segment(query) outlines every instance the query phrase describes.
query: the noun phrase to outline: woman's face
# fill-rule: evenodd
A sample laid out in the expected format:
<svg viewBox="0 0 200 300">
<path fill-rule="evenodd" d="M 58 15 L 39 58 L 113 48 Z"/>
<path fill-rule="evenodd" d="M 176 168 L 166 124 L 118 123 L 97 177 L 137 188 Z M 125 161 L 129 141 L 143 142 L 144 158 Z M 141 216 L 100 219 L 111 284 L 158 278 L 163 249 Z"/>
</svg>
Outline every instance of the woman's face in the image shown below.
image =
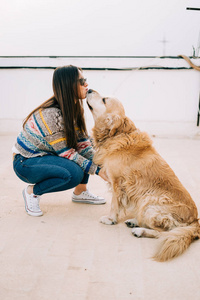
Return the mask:
<svg viewBox="0 0 200 300">
<path fill-rule="evenodd" d="M 85 99 L 86 97 L 86 96 L 88 89 L 88 85 L 86 80 L 83 76 L 83 74 L 80 70 L 79 72 L 78 87 L 78 98 L 81 99 Z"/>
</svg>

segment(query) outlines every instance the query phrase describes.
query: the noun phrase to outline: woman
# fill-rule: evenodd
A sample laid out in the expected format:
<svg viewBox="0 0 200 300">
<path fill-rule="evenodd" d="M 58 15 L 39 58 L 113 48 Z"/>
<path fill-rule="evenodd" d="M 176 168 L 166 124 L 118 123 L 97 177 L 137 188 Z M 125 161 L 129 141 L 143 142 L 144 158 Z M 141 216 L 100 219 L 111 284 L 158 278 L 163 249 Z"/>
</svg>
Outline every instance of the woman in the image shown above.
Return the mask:
<svg viewBox="0 0 200 300">
<path fill-rule="evenodd" d="M 86 98 L 88 87 L 86 80 L 83 76 L 81 69 L 71 65 L 70 66 L 60 67 L 55 70 L 53 76 L 53 86 L 54 96 L 47 100 L 28 115 L 23 124 L 23 129 L 18 136 L 15 146 L 13 148 L 13 168 L 18 177 L 29 184 L 23 191 L 23 195 L 25 203 L 25 208 L 28 214 L 32 216 L 40 216 L 43 214 L 39 206 L 39 200 L 40 196 L 46 193 L 56 192 L 70 189 L 75 187 L 72 197 L 72 201 L 81 203 L 102 204 L 106 202 L 103 198 L 94 195 L 87 190 L 87 186 L 89 174 L 96 174 L 107 180 L 106 176 L 100 168 L 92 162 L 94 151 L 88 138 L 84 117 L 83 105 L 82 100 Z"/>
</svg>

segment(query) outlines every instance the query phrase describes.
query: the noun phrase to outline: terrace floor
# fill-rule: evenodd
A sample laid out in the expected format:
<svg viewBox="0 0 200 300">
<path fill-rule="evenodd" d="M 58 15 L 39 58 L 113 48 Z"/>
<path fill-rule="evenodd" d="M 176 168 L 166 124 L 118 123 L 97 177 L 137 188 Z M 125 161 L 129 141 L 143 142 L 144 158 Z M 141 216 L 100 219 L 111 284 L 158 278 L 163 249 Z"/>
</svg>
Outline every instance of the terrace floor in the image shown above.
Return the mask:
<svg viewBox="0 0 200 300">
<path fill-rule="evenodd" d="M 72 190 L 52 194 L 44 195 L 41 200 L 41 208 L 44 214 L 42 217 L 30 217 L 25 213 L 22 192 L 25 184 L 17 178 L 12 169 L 12 159 L 11 148 L 15 140 L 15 135 L 0 135 L 1 146 L 0 151 L 0 185 L 1 189 L 0 202 L 1 206 L 0 215 L 0 299 L 5 300 L 100 300 L 104 299 L 109 300 L 170 300 L 200 300 L 200 241 L 195 241 L 183 255 L 171 261 L 163 263 L 154 262 L 151 258 L 155 251 L 159 241 L 154 239 L 136 238 L 131 235 L 131 231 L 123 222 L 111 227 L 99 223 L 99 218 L 110 210 L 111 196 L 104 181 L 96 175 L 90 177 L 89 188 L 93 193 L 106 197 L 107 204 L 100 206 L 96 206 L 72 203 L 71 198 Z M 153 138 L 155 147 L 173 169 L 192 196 L 200 212 L 200 139 Z"/>
</svg>

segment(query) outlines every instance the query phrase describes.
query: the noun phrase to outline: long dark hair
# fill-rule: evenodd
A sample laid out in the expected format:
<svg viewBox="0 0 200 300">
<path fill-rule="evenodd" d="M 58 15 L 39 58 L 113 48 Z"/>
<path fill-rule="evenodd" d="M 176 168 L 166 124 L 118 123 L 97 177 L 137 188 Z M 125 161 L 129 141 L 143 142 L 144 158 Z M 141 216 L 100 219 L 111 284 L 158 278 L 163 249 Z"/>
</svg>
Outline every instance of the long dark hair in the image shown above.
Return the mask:
<svg viewBox="0 0 200 300">
<path fill-rule="evenodd" d="M 83 105 L 82 101 L 78 99 L 78 85 L 79 71 L 83 71 L 80 68 L 70 65 L 69 66 L 59 67 L 55 69 L 53 76 L 53 88 L 54 96 L 47 100 L 31 112 L 24 121 L 23 126 L 24 126 L 31 115 L 40 109 L 43 109 L 51 107 L 57 107 L 61 109 L 63 119 L 64 123 L 64 128 L 67 145 L 72 148 L 77 148 L 77 135 L 75 127 L 78 127 L 82 134 L 86 137 L 88 136 L 84 116 L 84 112 Z"/>
</svg>

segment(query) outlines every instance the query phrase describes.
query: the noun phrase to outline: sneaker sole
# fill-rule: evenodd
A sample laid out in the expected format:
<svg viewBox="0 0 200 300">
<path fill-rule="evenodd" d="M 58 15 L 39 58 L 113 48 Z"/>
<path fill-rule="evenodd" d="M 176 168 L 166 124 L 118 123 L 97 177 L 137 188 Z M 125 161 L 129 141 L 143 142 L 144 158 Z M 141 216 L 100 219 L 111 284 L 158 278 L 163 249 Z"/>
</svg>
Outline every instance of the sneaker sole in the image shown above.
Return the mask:
<svg viewBox="0 0 200 300">
<path fill-rule="evenodd" d="M 22 193 L 23 195 L 25 206 L 25 210 L 27 213 L 29 215 L 39 217 L 37 216 L 42 216 L 43 215 L 42 211 L 41 213 L 34 213 L 29 210 L 28 211 L 26 200 L 25 191 L 24 189 Z"/>
<path fill-rule="evenodd" d="M 79 200 L 72 198 L 72 202 L 78 203 L 89 204 L 98 205 L 102 205 L 106 203 L 106 201 L 99 201 L 85 200 Z"/>
</svg>

